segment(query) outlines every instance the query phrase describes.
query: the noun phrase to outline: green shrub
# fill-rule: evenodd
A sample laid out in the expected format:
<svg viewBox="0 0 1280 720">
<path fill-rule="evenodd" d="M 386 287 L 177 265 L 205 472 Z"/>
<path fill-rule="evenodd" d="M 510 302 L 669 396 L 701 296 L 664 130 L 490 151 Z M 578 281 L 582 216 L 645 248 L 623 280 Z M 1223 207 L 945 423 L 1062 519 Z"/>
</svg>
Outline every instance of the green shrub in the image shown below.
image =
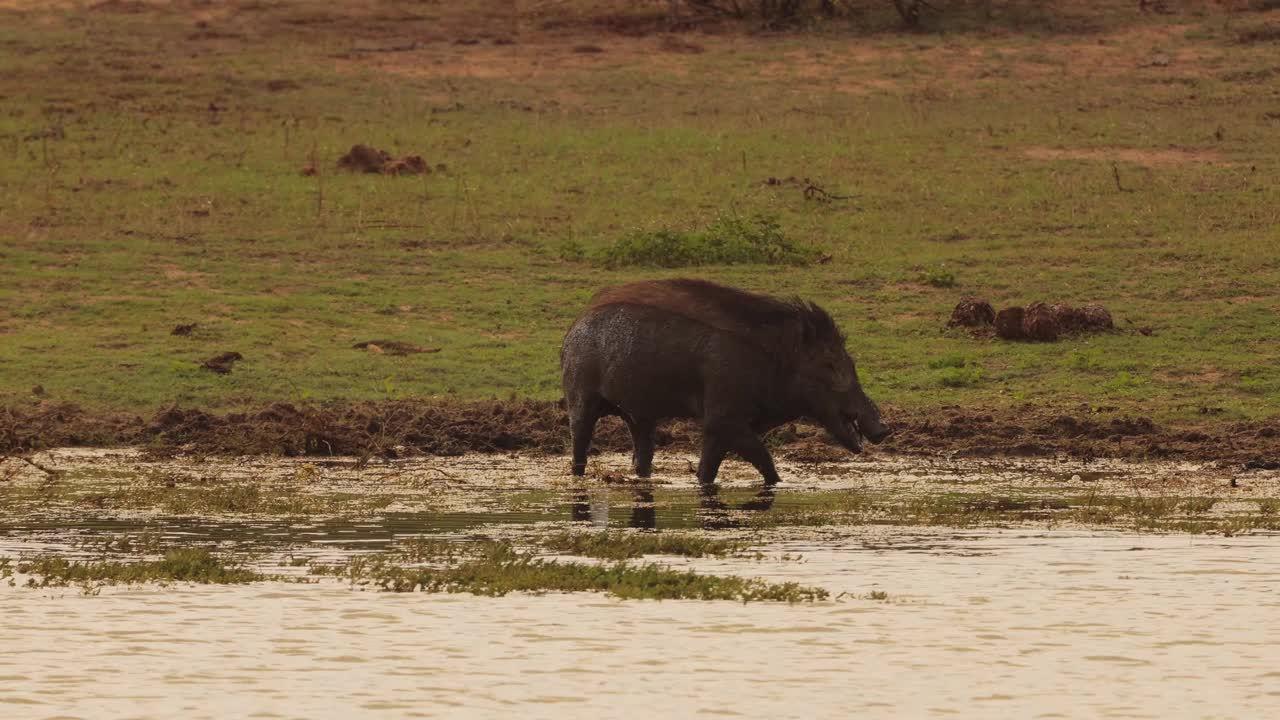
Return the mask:
<svg viewBox="0 0 1280 720">
<path fill-rule="evenodd" d="M 721 264 L 806 265 L 817 259 L 821 251 L 786 238 L 775 217 L 759 215 L 749 219 L 733 216 L 721 216 L 702 231 L 683 231 L 668 229 L 631 232 L 596 255 L 595 261 L 609 268 L 636 266 L 671 268 Z"/>
</svg>

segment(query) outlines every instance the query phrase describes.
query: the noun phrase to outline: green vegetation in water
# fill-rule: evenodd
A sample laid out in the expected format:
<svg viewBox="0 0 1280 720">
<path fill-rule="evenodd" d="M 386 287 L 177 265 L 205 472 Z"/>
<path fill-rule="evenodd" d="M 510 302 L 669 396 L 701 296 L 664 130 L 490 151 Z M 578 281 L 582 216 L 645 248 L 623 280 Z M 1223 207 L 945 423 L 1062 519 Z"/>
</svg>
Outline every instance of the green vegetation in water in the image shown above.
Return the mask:
<svg viewBox="0 0 1280 720">
<path fill-rule="evenodd" d="M 698 558 L 708 556 L 722 557 L 740 551 L 745 547 L 744 543 L 712 538 L 691 533 L 566 532 L 562 532 L 541 538 L 538 542 L 541 547 L 562 553 L 612 560 L 634 559 L 647 555 L 676 555 Z"/>
<path fill-rule="evenodd" d="M 135 510 L 182 516 L 251 515 L 280 516 L 333 515 L 355 515 L 375 512 L 388 506 L 394 498 L 381 492 L 320 492 L 301 485 L 287 483 L 215 482 L 203 484 L 165 478 L 161 476 L 132 480 L 124 482 L 108 480 L 94 483 L 63 482 L 37 486 L 0 486 L 0 510 L 16 513 L 62 505 L 84 510 Z M 133 540 L 124 539 L 119 542 L 155 543 L 155 538 L 140 537 Z"/>
<path fill-rule="evenodd" d="M 1033 523 L 1050 525 L 1076 523 L 1084 525 L 1115 527 L 1139 531 L 1208 533 L 1232 535 L 1257 530 L 1280 530 L 1280 501 L 1269 498 L 1239 500 L 1256 504 L 1256 510 L 1246 509 L 1219 516 L 1206 516 L 1218 502 L 1212 497 L 1148 496 L 1144 497 L 1090 494 L 1052 496 L 1030 493 L 1023 495 L 948 493 L 907 498 L 867 494 L 853 491 L 793 495 L 768 511 L 750 516 L 744 523 L 757 528 L 867 524 L 954 527 L 1000 526 Z"/>
<path fill-rule="evenodd" d="M 394 592 L 465 592 L 487 596 L 501 596 L 514 592 L 602 592 L 624 599 L 680 599 L 799 602 L 827 599 L 827 591 L 794 583 L 772 583 L 764 580 L 701 574 L 647 563 L 638 565 L 621 562 L 597 565 L 549 560 L 515 550 L 509 544 L 489 541 L 446 548 L 444 543 L 416 548 L 438 562 L 430 567 L 406 565 L 407 556 L 398 552 L 358 557 L 342 565 L 313 565 L 312 574 L 342 577 L 355 585 L 370 586 Z"/>
<path fill-rule="evenodd" d="M 748 220 L 735 216 L 721 216 L 702 231 L 683 231 L 667 229 L 633 232 L 601 250 L 593 259 L 608 268 L 633 267 L 673 268 L 710 265 L 756 264 L 761 265 L 806 265 L 815 261 L 821 254 L 820 250 L 800 244 L 786 237 L 775 217 L 759 215 Z"/>
<path fill-rule="evenodd" d="M 16 564 L 16 573 L 29 576 L 27 583 L 28 587 L 61 587 L 75 584 L 89 587 L 103 585 L 186 582 L 205 584 L 240 584 L 266 579 L 261 574 L 222 560 L 203 548 L 175 548 L 167 551 L 161 560 L 132 562 L 106 561 L 73 561 L 58 557 L 48 556 L 22 560 Z"/>
</svg>

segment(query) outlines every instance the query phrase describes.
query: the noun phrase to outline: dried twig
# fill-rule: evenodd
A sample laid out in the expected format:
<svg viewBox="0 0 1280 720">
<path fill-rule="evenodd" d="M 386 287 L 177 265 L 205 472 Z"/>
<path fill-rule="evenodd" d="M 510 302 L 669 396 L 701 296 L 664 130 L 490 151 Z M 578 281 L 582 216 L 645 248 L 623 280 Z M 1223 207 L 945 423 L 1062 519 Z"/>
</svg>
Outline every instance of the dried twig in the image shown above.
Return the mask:
<svg viewBox="0 0 1280 720">
<path fill-rule="evenodd" d="M 1124 187 L 1122 185 L 1119 171 L 1117 163 L 1113 162 L 1112 165 L 1113 175 L 1116 187 L 1121 192 L 1132 192 L 1132 190 Z"/>
<path fill-rule="evenodd" d="M 47 476 L 49 480 L 58 480 L 61 476 L 61 472 L 57 469 L 46 466 L 24 455 L 2 454 L 0 457 L 0 464 L 10 459 L 17 460 L 26 464 L 42 472 Z"/>
</svg>

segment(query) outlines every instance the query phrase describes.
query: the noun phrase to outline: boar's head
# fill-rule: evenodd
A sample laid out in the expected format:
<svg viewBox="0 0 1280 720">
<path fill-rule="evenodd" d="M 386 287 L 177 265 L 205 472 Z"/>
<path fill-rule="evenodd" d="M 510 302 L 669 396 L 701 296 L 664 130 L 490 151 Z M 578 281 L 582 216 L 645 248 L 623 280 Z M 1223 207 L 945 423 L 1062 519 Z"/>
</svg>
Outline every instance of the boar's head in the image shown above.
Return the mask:
<svg viewBox="0 0 1280 720">
<path fill-rule="evenodd" d="M 802 413 L 820 423 L 844 447 L 854 453 L 861 452 L 861 436 L 877 444 L 892 433 L 882 422 L 878 407 L 864 392 L 859 382 L 854 361 L 847 352 L 844 339 L 827 313 L 815 305 L 807 304 L 802 312 L 802 338 L 793 376 L 793 394 L 803 407 Z"/>
</svg>

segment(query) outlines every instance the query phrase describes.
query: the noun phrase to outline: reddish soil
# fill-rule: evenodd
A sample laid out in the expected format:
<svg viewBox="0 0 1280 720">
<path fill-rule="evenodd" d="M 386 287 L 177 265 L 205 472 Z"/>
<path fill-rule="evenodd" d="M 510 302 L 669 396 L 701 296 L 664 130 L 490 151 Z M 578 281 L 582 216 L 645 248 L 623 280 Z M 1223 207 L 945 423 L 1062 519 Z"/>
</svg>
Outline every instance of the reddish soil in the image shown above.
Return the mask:
<svg viewBox="0 0 1280 720">
<path fill-rule="evenodd" d="M 567 416 L 556 402 L 527 400 L 485 401 L 406 401 L 301 405 L 278 403 L 257 410 L 222 414 L 172 406 L 149 417 L 92 413 L 72 404 L 33 400 L 29 403 L 0 408 L 0 452 L 11 454 L 59 446 L 144 446 L 161 453 L 395 456 L 420 454 L 455 455 L 470 452 L 567 452 Z M 1280 461 L 1280 417 L 1250 422 L 1212 421 L 1157 424 L 1146 418 L 1095 412 L 1082 408 L 1071 411 L 1029 405 L 1013 410 L 949 407 L 914 410 L 885 408 L 885 418 L 897 430 L 889 440 L 867 452 L 977 456 L 1055 456 L 1218 461 L 1261 467 Z M 767 439 L 781 456 L 800 461 L 834 461 L 849 457 L 819 429 L 801 423 L 780 427 Z M 675 421 L 659 430 L 658 445 L 664 448 L 692 451 L 699 443 L 695 425 Z M 621 422 L 611 418 L 599 423 L 595 448 L 629 452 L 630 438 Z"/>
</svg>

